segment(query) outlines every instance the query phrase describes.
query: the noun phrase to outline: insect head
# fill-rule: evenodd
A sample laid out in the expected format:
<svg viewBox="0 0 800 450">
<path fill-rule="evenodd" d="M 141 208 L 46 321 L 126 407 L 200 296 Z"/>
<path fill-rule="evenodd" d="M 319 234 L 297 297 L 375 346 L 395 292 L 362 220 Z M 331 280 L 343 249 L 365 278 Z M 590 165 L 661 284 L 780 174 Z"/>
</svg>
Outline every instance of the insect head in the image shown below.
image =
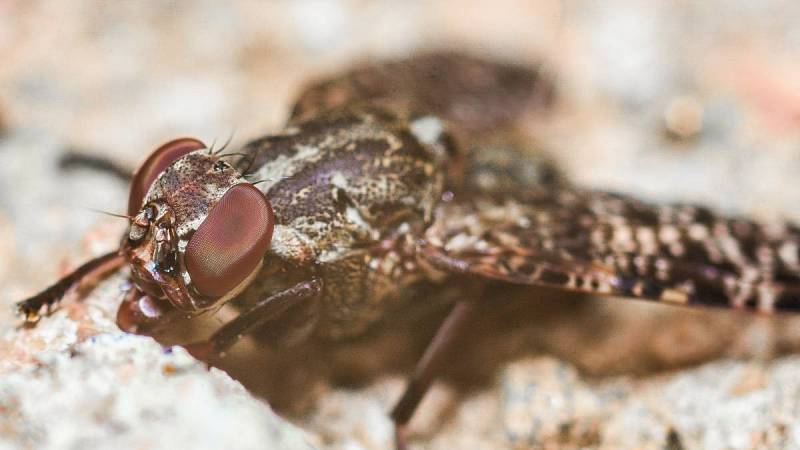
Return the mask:
<svg viewBox="0 0 800 450">
<path fill-rule="evenodd" d="M 167 300 L 177 309 L 189 312 L 207 309 L 235 295 L 243 289 L 260 269 L 263 258 L 269 247 L 275 220 L 270 203 L 264 194 L 246 180 L 219 156 L 209 151 L 202 142 L 191 138 L 183 138 L 168 142 L 153 152 L 134 174 L 129 197 L 128 213 L 131 217 L 130 226 L 121 246 L 121 253 L 130 266 L 132 280 L 140 291 L 155 300 Z"/>
</svg>

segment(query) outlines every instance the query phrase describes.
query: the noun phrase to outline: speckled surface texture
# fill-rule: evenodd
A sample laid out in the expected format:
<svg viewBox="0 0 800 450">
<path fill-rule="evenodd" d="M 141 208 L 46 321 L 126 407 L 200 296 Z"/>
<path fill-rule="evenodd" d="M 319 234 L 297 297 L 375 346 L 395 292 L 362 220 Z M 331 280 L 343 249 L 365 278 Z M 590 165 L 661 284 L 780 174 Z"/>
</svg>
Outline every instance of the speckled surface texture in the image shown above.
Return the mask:
<svg viewBox="0 0 800 450">
<path fill-rule="evenodd" d="M 304 81 L 359 61 L 445 46 L 522 63 L 546 62 L 560 93 L 551 115 L 529 125 L 542 146 L 578 184 L 623 191 L 655 200 L 688 200 L 765 219 L 800 218 L 800 64 L 800 4 L 791 1 L 660 3 L 641 1 L 410 1 L 326 0 L 259 2 L 126 3 L 52 1 L 0 3 L 0 293 L 0 448 L 290 448 L 383 449 L 392 441 L 388 412 L 442 313 L 408 314 L 382 326 L 363 339 L 339 345 L 312 342 L 286 352 L 273 352 L 249 337 L 215 365 L 226 372 L 205 369 L 179 350 L 167 354 L 150 338 L 121 335 L 112 321 L 123 277 L 110 277 L 82 303 L 68 302 L 33 330 L 19 329 L 9 305 L 37 291 L 85 259 L 114 247 L 124 224 L 87 208 L 122 212 L 128 188 L 104 174 L 87 171 L 60 172 L 54 161 L 65 149 L 108 155 L 131 168 L 158 144 L 182 134 L 223 142 L 233 133 L 233 146 L 280 127 Z M 791 449 L 800 446 L 800 362 L 792 353 L 800 349 L 800 320 L 570 296 L 551 291 L 521 292 L 498 291 L 498 297 L 529 300 L 508 303 L 470 335 L 411 423 L 411 448 Z M 170 343 L 208 332 L 231 312 L 224 310 L 163 340 Z"/>
</svg>

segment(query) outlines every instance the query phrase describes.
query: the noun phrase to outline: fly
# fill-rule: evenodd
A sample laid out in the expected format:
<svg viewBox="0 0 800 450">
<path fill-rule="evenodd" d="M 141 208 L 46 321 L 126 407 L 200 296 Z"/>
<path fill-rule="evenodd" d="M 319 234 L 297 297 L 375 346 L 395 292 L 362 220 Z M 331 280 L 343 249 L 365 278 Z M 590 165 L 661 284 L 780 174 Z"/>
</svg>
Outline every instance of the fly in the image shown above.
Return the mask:
<svg viewBox="0 0 800 450">
<path fill-rule="evenodd" d="M 553 89 L 542 71 L 447 53 L 433 53 L 402 61 L 363 66 L 310 86 L 299 98 L 283 131 L 252 141 L 234 153 L 211 149 L 195 138 L 176 139 L 156 149 L 132 176 L 127 215 L 129 226 L 119 249 L 88 262 L 45 291 L 18 304 L 18 311 L 30 322 L 59 301 L 68 289 L 87 275 L 127 265 L 133 286 L 119 308 L 118 323 L 126 331 L 137 331 L 202 313 L 233 299 L 249 307 L 206 340 L 185 345 L 199 359 L 225 352 L 242 334 L 268 327 L 277 338 L 300 339 L 312 334 L 337 340 L 361 334 L 397 305 L 417 301 L 406 288 L 425 283 L 464 286 L 464 298 L 455 303 L 419 363 L 393 413 L 398 447 L 406 446 L 405 427 L 437 373 L 442 359 L 491 294 L 480 288 L 494 282 L 556 288 L 688 305 L 712 305 L 769 312 L 800 309 L 800 229 L 787 223 L 781 230 L 743 219 L 721 217 L 699 206 L 647 204 L 626 196 L 571 187 L 551 167 L 526 155 L 518 125 L 552 100 Z"/>
</svg>

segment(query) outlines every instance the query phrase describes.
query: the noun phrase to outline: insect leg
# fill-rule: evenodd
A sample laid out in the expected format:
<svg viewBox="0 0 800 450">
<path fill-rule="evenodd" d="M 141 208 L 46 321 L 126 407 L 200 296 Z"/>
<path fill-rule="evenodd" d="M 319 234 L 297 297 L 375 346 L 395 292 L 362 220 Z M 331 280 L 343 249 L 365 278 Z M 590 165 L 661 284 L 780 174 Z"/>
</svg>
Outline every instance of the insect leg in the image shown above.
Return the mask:
<svg viewBox="0 0 800 450">
<path fill-rule="evenodd" d="M 70 288 L 83 279 L 91 275 L 99 276 L 117 268 L 123 264 L 124 260 L 117 250 L 93 259 L 83 264 L 74 271 L 40 293 L 16 304 L 17 312 L 25 318 L 25 322 L 30 324 L 38 321 L 40 312 L 44 306 L 49 310 L 54 305 L 59 302 Z"/>
<path fill-rule="evenodd" d="M 440 326 L 431 342 L 418 362 L 405 390 L 402 396 L 393 409 L 391 415 L 395 425 L 396 449 L 401 450 L 407 448 L 406 437 L 407 425 L 417 407 L 428 390 L 434 378 L 440 370 L 443 358 L 453 349 L 453 345 L 467 328 L 480 309 L 476 301 L 462 301 L 456 304 Z"/>
<path fill-rule="evenodd" d="M 60 156 L 59 161 L 59 168 L 63 170 L 69 170 L 79 168 L 87 168 L 110 174 L 122 181 L 127 183 L 131 181 L 133 176 L 133 171 L 120 165 L 111 159 L 100 156 L 86 154 L 72 150 L 69 150 Z"/>
<path fill-rule="evenodd" d="M 279 319 L 283 313 L 293 306 L 301 302 L 314 300 L 322 293 L 322 283 L 319 278 L 301 282 L 292 287 L 277 293 L 259 302 L 251 308 L 224 325 L 206 340 L 193 343 L 184 346 L 189 352 L 199 359 L 206 359 L 211 356 L 223 353 L 240 339 L 243 335 L 260 327 L 275 319 Z"/>
</svg>

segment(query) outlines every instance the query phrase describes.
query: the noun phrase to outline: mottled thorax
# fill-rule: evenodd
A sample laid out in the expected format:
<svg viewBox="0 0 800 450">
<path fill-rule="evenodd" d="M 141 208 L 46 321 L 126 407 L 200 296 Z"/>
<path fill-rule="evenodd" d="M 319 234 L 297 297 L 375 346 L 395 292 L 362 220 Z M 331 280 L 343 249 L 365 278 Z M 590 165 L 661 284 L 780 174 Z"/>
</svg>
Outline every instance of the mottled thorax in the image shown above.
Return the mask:
<svg viewBox="0 0 800 450">
<path fill-rule="evenodd" d="M 258 178 L 265 180 L 257 186 L 263 190 L 272 203 L 278 227 L 287 227 L 302 235 L 321 261 L 331 259 L 363 244 L 377 241 L 404 222 L 419 227 L 432 218 L 432 212 L 441 195 L 443 181 L 435 150 L 422 144 L 407 127 L 392 116 L 379 110 L 334 111 L 315 120 L 295 125 L 280 134 L 251 143 L 246 150 L 255 157 Z"/>
<path fill-rule="evenodd" d="M 281 134 L 254 141 L 245 148 L 246 157 L 240 161 L 242 169 L 253 160 L 257 178 L 264 180 L 258 186 L 272 202 L 276 223 L 269 258 L 275 258 L 292 267 L 308 267 L 323 280 L 322 313 L 317 332 L 332 338 L 358 334 L 377 319 L 400 298 L 405 286 L 418 280 L 421 275 L 412 265 L 413 253 L 407 244 L 410 236 L 419 236 L 432 219 L 443 190 L 443 126 L 426 126 L 423 133 L 381 109 L 349 108 L 325 113 L 313 120 L 292 125 Z"/>
</svg>

